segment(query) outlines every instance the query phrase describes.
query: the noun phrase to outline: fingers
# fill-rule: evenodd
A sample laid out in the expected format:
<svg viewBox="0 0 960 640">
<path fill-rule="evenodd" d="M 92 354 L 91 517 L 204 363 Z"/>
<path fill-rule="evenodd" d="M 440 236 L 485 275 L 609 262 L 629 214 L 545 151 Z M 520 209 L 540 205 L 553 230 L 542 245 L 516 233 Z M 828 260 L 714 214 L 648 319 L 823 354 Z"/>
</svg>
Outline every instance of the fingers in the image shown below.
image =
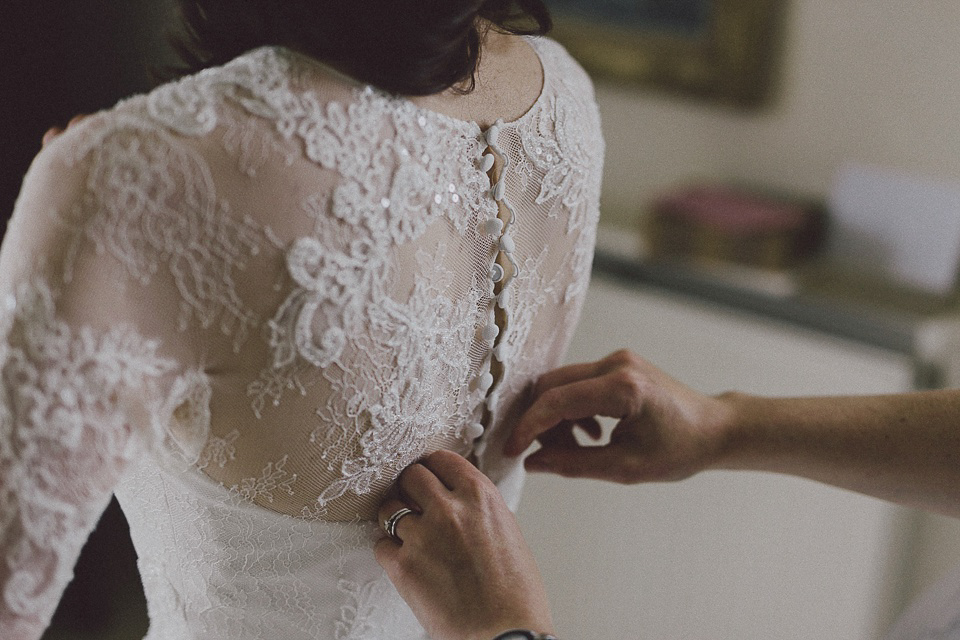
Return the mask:
<svg viewBox="0 0 960 640">
<path fill-rule="evenodd" d="M 489 479 L 464 458 L 452 452 L 441 450 L 406 468 L 400 475 L 395 486 L 379 510 L 378 515 L 381 528 L 385 528 L 383 523 L 399 510 L 406 507 L 414 509 L 418 513 L 404 516 L 401 521 L 413 518 L 418 522 L 422 513 L 432 510 L 439 510 L 439 501 L 449 501 L 453 496 L 452 491 L 478 488 L 490 483 Z M 402 539 L 400 532 L 400 520 L 395 533 Z"/>
<path fill-rule="evenodd" d="M 398 499 L 390 499 L 383 503 L 378 512 L 378 520 L 380 528 L 389 534 L 386 527 L 388 521 L 394 514 L 411 507 L 405 502 Z M 409 527 L 413 526 L 417 520 L 422 516 L 415 512 L 403 516 L 396 520 L 394 528 L 394 535 L 402 541 L 404 538 L 404 531 L 409 531 Z M 400 544 L 391 538 L 387 538 L 395 544 Z"/>
<path fill-rule="evenodd" d="M 521 418 L 505 445 L 504 452 L 507 456 L 518 456 L 540 435 L 564 420 L 577 421 L 599 415 L 620 418 L 636 410 L 642 398 L 640 386 L 632 380 L 629 372 L 615 371 L 600 376 L 578 381 L 549 389 L 539 396 Z"/>
<path fill-rule="evenodd" d="M 63 133 L 63 129 L 56 127 L 52 127 L 45 132 L 42 139 L 42 146 L 45 147 L 54 139 L 62 133 Z"/>
<path fill-rule="evenodd" d="M 564 421 L 548 430 L 539 436 L 538 439 L 544 448 L 551 448 L 564 449 L 572 447 L 578 447 L 579 445 L 573 432 L 576 423 L 569 421 Z"/>
<path fill-rule="evenodd" d="M 430 470 L 449 490 L 454 491 L 470 488 L 488 481 L 487 477 L 482 473 L 471 463 L 463 457 L 451 451 L 440 450 L 421 460 L 420 464 Z"/>
<path fill-rule="evenodd" d="M 43 136 L 42 141 L 42 146 L 45 147 L 57 137 L 63 133 L 65 129 L 55 126 L 47 130 Z M 77 114 L 68 123 L 66 128 L 68 129 L 76 125 L 89 117 L 89 114 Z"/>
<path fill-rule="evenodd" d="M 434 472 L 421 463 L 415 463 L 406 468 L 398 478 L 397 484 L 401 497 L 422 512 L 426 510 L 432 502 L 445 499 L 449 494 L 450 490 L 437 476 Z"/>
<path fill-rule="evenodd" d="M 533 392 L 534 397 L 538 397 L 552 388 L 566 385 L 581 380 L 597 376 L 602 373 L 603 361 L 575 364 L 558 368 L 541 375 L 535 384 Z"/>
<path fill-rule="evenodd" d="M 388 574 L 391 579 L 396 583 L 396 572 L 399 568 L 401 549 L 402 545 L 398 543 L 390 537 L 383 537 L 375 543 L 374 552 L 377 561 L 380 565 Z"/>
<path fill-rule="evenodd" d="M 594 440 L 600 440 L 603 435 L 603 431 L 602 427 L 597 419 L 592 417 L 577 420 L 576 425 L 580 427 L 588 436 Z"/>
<path fill-rule="evenodd" d="M 597 361 L 563 366 L 541 375 L 537 381 L 533 393 L 534 397 L 538 397 L 550 389 L 593 377 L 597 377 L 620 368 L 641 370 L 650 366 L 647 362 L 627 349 L 621 349 Z"/>
<path fill-rule="evenodd" d="M 620 447 L 614 445 L 582 447 L 578 445 L 566 446 L 559 446 L 550 445 L 541 449 L 527 458 L 524 463 L 527 470 L 533 472 L 547 472 L 571 478 L 586 478 L 625 483 L 638 481 L 634 468 Z"/>
</svg>

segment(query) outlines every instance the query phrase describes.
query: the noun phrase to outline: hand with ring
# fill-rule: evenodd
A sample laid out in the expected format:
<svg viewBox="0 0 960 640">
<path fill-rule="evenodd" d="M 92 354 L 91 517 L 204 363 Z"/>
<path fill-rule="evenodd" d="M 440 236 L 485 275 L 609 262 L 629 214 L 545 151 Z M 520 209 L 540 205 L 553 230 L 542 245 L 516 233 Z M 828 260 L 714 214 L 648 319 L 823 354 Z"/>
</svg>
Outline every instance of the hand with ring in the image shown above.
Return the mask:
<svg viewBox="0 0 960 640">
<path fill-rule="evenodd" d="M 379 521 L 388 535 L 376 544 L 376 557 L 430 636 L 436 640 L 489 640 L 504 631 L 516 628 L 533 629 L 543 633 L 553 633 L 553 625 L 545 592 L 536 564 L 516 522 L 495 485 L 463 457 L 447 451 L 439 451 L 404 470 L 397 482 L 399 497 L 388 499 L 379 510 Z"/>
</svg>

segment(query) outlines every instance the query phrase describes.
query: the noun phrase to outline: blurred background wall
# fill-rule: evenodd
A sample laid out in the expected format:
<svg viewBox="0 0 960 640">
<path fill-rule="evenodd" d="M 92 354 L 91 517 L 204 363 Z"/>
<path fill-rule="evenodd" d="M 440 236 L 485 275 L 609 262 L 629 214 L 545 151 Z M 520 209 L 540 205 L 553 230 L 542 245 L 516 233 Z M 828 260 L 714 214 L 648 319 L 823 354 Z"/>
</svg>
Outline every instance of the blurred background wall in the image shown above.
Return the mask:
<svg viewBox="0 0 960 640">
<path fill-rule="evenodd" d="M 831 0 L 791 0 L 788 4 L 778 88 L 769 106 L 756 112 L 741 113 L 694 101 L 646 93 L 607 84 L 598 85 L 598 94 L 608 146 L 604 181 L 602 223 L 633 226 L 638 208 L 664 188 L 694 177 L 741 181 L 813 196 L 825 195 L 836 167 L 847 160 L 933 176 L 960 179 L 960 48 L 957 44 L 960 5 L 952 0 L 905 3 L 894 0 Z"/>
<path fill-rule="evenodd" d="M 169 61 L 170 55 L 164 41 L 164 28 L 170 21 L 171 3 L 167 0 L 4 0 L 0 9 L 0 146 L 0 215 L 5 220 L 9 215 L 29 163 L 39 150 L 42 134 L 53 125 L 64 126 L 71 117 L 79 113 L 89 113 L 109 107 L 123 97 L 149 89 L 152 85 L 147 67 Z"/>
</svg>

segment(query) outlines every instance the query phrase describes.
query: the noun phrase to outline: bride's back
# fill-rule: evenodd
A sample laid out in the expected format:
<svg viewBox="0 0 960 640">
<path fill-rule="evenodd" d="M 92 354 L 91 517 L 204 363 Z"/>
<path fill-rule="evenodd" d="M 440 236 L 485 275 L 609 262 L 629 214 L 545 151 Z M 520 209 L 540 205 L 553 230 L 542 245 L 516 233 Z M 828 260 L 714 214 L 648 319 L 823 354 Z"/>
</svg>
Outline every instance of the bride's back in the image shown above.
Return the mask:
<svg viewBox="0 0 960 640">
<path fill-rule="evenodd" d="M 0 269 L 9 314 L 4 376 L 14 398 L 3 406 L 12 428 L 0 441 L 0 475 L 16 478 L 23 513 L 50 513 L 49 478 L 58 477 L 57 504 L 80 504 L 73 525 L 43 542 L 58 566 L 70 564 L 114 485 L 130 522 L 157 631 L 253 637 L 273 624 L 312 632 L 345 613 L 337 598 L 376 575 L 365 528 L 325 523 L 368 521 L 401 469 L 431 451 L 445 447 L 471 456 L 515 501 L 523 469 L 500 455 L 502 441 L 531 381 L 559 363 L 572 333 L 588 279 L 597 216 L 603 147 L 590 81 L 561 48 L 548 40 L 494 35 L 474 92 L 403 99 L 371 88 L 287 48 L 264 47 L 131 100 L 88 120 L 54 142 L 31 169 L 4 247 Z M 35 606 L 40 612 L 63 579 L 62 567 Z M 239 580 L 254 580 L 259 596 L 238 596 Z M 33 530 L 25 519 L 2 543 Z M 224 621 L 252 615 L 235 630 Z M 378 592 L 350 593 L 376 601 Z"/>
<path fill-rule="evenodd" d="M 433 449 L 448 448 L 467 454 L 492 436 L 478 431 L 498 424 L 529 381 L 559 362 L 573 325 L 589 270 L 601 155 L 589 93 L 581 78 L 558 75 L 566 62 L 554 44 L 536 43 L 539 55 L 525 41 L 520 45 L 551 70 L 546 87 L 539 73 L 531 78 L 537 92 L 525 106 L 509 105 L 520 117 L 499 127 L 498 147 L 509 160 L 484 171 L 483 156 L 491 151 L 481 126 L 364 88 L 299 55 L 278 49 L 261 49 L 204 78 L 191 78 L 153 93 L 142 106 L 163 128 L 188 136 L 198 125 L 198 114 L 180 107 L 186 102 L 210 105 L 200 114 L 211 133 L 174 142 L 197 163 L 167 167 L 162 178 L 180 184 L 175 193 L 196 193 L 192 228 L 213 232 L 201 241 L 206 274 L 179 279 L 189 283 L 219 280 L 209 301 L 199 289 L 187 297 L 201 306 L 220 307 L 221 321 L 202 327 L 190 343 L 203 345 L 193 366 L 203 373 L 190 397 L 209 399 L 210 425 L 173 426 L 186 450 L 200 451 L 197 465 L 207 475 L 264 507 L 287 514 L 338 521 L 372 518 L 383 495 L 401 469 Z M 491 219 L 511 220 L 510 212 L 493 198 L 490 184 L 503 176 L 506 201 L 517 213 L 508 232 L 516 245 L 511 254 L 519 273 L 498 245 L 503 232 L 489 233 L 483 227 Z M 480 114 L 500 105 L 478 100 L 472 110 Z M 454 106 L 458 98 L 429 99 L 433 106 Z M 192 418 L 208 414 L 205 408 L 174 412 Z M 489 391 L 480 381 L 488 371 L 496 377 Z M 501 309 L 494 300 L 502 287 L 509 292 Z M 505 271 L 499 283 L 490 280 L 491 268 Z M 229 329 L 222 332 L 222 313 L 230 310 Z M 486 325 L 498 326 L 496 338 L 483 334 Z M 213 308 L 198 312 L 214 318 Z"/>
</svg>

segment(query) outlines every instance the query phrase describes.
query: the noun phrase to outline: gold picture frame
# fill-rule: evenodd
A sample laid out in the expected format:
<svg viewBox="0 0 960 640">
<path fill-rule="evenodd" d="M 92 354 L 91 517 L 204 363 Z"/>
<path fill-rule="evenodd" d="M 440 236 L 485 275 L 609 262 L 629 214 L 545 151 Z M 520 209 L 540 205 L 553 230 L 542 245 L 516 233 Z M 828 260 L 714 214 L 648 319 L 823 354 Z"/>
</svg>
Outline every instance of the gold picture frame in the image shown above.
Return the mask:
<svg viewBox="0 0 960 640">
<path fill-rule="evenodd" d="M 583 7 L 576 12 L 554 10 L 555 27 L 553 34 L 590 73 L 597 77 L 681 94 L 746 108 L 761 106 L 770 97 L 773 72 L 779 52 L 779 37 L 783 0 L 703 0 L 705 12 L 703 26 L 695 33 L 674 32 L 635 25 L 624 26 L 607 16 L 590 17 L 591 1 L 583 0 Z"/>
</svg>

